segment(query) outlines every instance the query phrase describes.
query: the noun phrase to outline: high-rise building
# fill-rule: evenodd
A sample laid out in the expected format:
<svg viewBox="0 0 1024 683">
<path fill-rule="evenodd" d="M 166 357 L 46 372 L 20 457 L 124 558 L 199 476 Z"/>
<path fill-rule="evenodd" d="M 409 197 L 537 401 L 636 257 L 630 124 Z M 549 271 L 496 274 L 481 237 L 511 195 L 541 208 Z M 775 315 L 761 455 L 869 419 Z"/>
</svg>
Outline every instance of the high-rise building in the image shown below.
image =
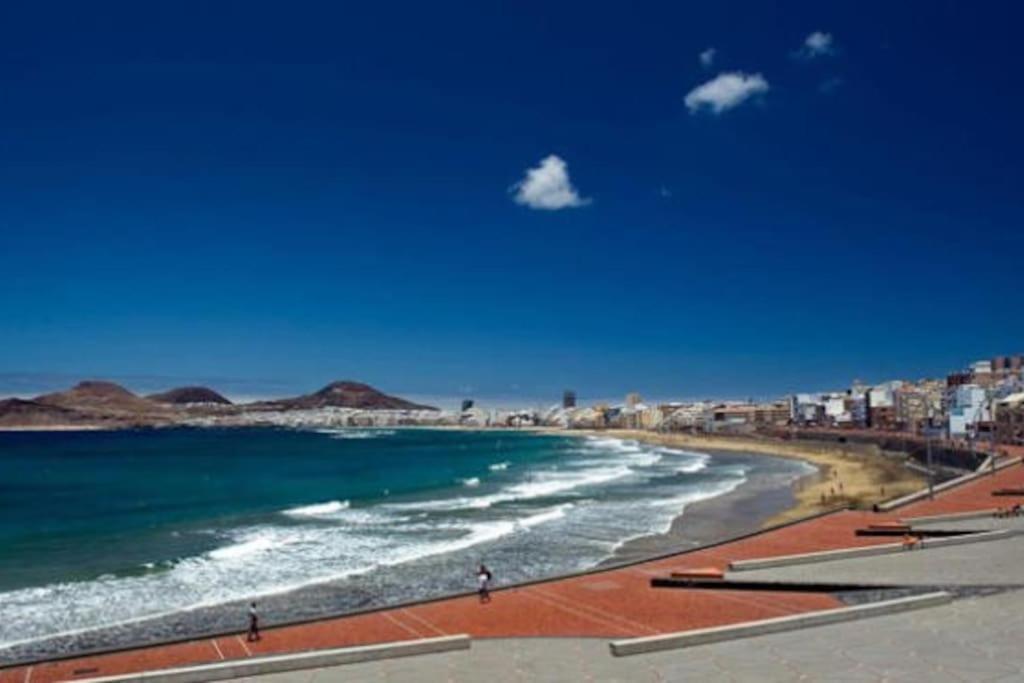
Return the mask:
<svg viewBox="0 0 1024 683">
<path fill-rule="evenodd" d="M 577 397 L 575 391 L 569 390 L 564 390 L 563 395 L 562 404 L 563 408 L 568 409 L 575 408 L 577 404 Z"/>
<path fill-rule="evenodd" d="M 463 399 L 461 403 L 461 412 L 465 412 L 473 408 L 475 402 L 471 399 Z"/>
<path fill-rule="evenodd" d="M 634 408 L 643 401 L 639 393 L 635 392 L 632 392 L 626 395 L 625 404 L 627 408 Z"/>
</svg>

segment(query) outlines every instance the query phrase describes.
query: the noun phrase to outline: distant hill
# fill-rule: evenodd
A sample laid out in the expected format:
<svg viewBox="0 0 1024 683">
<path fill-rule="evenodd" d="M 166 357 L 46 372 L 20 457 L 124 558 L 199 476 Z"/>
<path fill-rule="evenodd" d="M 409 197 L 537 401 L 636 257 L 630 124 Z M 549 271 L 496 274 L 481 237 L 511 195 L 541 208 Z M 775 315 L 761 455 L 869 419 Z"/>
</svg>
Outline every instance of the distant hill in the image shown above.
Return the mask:
<svg viewBox="0 0 1024 683">
<path fill-rule="evenodd" d="M 0 400 L 0 427 L 54 427 L 92 424 L 95 420 L 74 410 L 53 405 L 48 405 L 31 400 L 15 399 Z"/>
<path fill-rule="evenodd" d="M 30 400 L 12 399 L 0 401 L 0 428 L 42 428 L 67 426 L 109 428 L 157 427 L 188 423 L 192 420 L 241 414 L 247 411 L 274 411 L 303 410 L 335 407 L 362 410 L 438 410 L 431 406 L 422 405 L 397 397 L 385 394 L 366 384 L 352 381 L 333 382 L 316 392 L 293 398 L 236 405 L 220 394 L 208 388 L 195 386 L 182 387 L 142 398 L 114 382 L 91 380 L 81 382 L 68 390 L 42 395 Z"/>
<path fill-rule="evenodd" d="M 137 396 L 120 385 L 111 382 L 91 380 L 81 382 L 69 390 L 43 395 L 35 398 L 33 402 L 44 405 L 69 410 L 102 421 L 137 423 L 159 423 L 169 421 L 173 416 L 172 409 L 168 406 Z"/>
<path fill-rule="evenodd" d="M 352 381 L 337 381 L 326 386 L 317 392 L 294 398 L 269 402 L 267 405 L 279 409 L 313 409 L 329 407 L 335 407 L 374 410 L 438 410 L 433 407 L 414 403 L 401 398 L 385 394 L 366 384 Z"/>
<path fill-rule="evenodd" d="M 182 404 L 213 404 L 232 405 L 231 401 L 219 393 L 206 387 L 198 386 L 187 386 L 172 389 L 164 392 L 148 395 L 146 399 L 160 403 L 181 405 Z"/>
</svg>

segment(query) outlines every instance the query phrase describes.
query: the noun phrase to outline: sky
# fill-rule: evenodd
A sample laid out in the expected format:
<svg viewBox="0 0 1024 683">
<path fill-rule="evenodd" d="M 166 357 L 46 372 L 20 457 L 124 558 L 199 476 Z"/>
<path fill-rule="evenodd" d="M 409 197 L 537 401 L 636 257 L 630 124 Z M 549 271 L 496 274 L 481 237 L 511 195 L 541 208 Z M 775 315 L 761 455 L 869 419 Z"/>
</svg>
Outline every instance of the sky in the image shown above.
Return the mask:
<svg viewBox="0 0 1024 683">
<path fill-rule="evenodd" d="M 443 396 L 557 397 L 568 387 L 584 398 L 638 392 L 651 397 L 747 397 L 847 386 L 850 381 L 940 376 L 975 359 L 1024 351 L 1020 277 L 1024 271 L 1024 104 L 1019 2 L 925 2 L 515 3 L 5 3 L 0 12 L 0 394 L 86 377 L 123 378 L 132 386 L 203 381 L 246 396 L 312 390 L 333 379 L 356 378 L 394 393 Z"/>
</svg>

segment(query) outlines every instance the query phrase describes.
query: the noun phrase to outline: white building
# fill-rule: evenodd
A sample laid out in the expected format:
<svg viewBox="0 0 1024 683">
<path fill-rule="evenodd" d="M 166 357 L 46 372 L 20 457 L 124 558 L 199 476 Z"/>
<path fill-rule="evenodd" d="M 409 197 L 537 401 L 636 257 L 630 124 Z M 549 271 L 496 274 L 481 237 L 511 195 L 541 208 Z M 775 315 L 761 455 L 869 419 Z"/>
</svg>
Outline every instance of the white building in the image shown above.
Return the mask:
<svg viewBox="0 0 1024 683">
<path fill-rule="evenodd" d="M 976 424 L 980 422 L 987 422 L 991 420 L 991 413 L 986 390 L 978 385 L 966 384 L 955 387 L 950 396 L 949 411 L 949 437 L 954 438 L 966 438 L 973 430 Z"/>
</svg>

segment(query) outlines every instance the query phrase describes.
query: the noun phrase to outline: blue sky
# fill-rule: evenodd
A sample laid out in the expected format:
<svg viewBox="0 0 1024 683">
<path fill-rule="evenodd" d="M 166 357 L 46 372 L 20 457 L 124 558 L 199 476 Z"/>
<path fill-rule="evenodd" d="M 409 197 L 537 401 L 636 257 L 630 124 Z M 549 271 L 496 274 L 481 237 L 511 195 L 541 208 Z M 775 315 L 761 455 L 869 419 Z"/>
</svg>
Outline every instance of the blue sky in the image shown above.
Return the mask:
<svg viewBox="0 0 1024 683">
<path fill-rule="evenodd" d="M 583 396 L 612 396 L 635 389 L 653 397 L 758 396 L 896 377 L 939 375 L 979 357 L 1024 350 L 1020 281 L 1024 256 L 1024 105 L 1017 83 L 1023 65 L 1017 32 L 1024 10 L 1010 2 L 557 4 L 224 3 L 7 4 L 0 14 L 0 376 L 22 388 L 31 376 L 209 379 L 255 392 L 314 388 L 333 378 L 358 378 L 398 393 L 546 397 L 572 386 Z"/>
</svg>

